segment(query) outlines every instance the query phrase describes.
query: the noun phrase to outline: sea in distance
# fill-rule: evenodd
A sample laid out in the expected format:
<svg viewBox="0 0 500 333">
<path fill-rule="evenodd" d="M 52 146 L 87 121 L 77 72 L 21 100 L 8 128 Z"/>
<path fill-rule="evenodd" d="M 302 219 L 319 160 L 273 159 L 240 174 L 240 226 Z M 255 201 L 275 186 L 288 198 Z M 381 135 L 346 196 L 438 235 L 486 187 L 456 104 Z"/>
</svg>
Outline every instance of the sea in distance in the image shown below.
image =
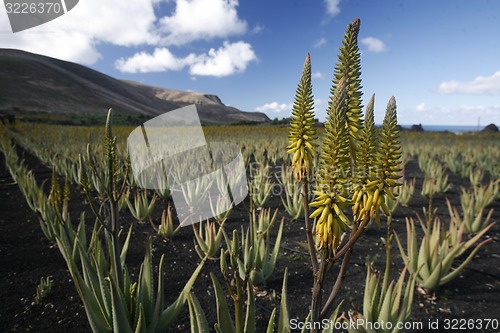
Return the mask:
<svg viewBox="0 0 500 333">
<path fill-rule="evenodd" d="M 458 133 L 475 132 L 481 131 L 484 127 L 485 126 L 471 125 L 428 125 L 422 124 L 422 127 L 424 131 L 431 132 L 442 132 L 446 131 L 454 133 Z M 413 125 L 400 125 L 405 129 L 411 129 L 409 128 Z"/>
</svg>

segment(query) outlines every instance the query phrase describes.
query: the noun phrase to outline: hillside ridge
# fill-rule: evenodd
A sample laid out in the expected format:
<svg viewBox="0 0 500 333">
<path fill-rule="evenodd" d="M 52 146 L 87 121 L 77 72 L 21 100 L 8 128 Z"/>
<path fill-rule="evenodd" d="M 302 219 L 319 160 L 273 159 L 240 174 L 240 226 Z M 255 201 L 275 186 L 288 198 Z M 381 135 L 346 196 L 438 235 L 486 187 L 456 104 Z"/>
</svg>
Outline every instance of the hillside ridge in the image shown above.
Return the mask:
<svg viewBox="0 0 500 333">
<path fill-rule="evenodd" d="M 201 121 L 206 124 L 227 124 L 245 122 L 268 122 L 269 118 L 263 113 L 242 111 L 236 108 L 224 105 L 219 97 L 214 95 L 155 87 L 136 82 L 119 80 L 105 74 L 79 64 L 14 49 L 0 49 L 0 113 L 5 114 L 23 115 L 25 117 L 52 117 L 88 123 L 88 119 L 103 118 L 108 108 L 113 108 L 118 116 L 124 119 L 144 119 L 153 117 L 186 105 L 196 104 Z"/>
</svg>

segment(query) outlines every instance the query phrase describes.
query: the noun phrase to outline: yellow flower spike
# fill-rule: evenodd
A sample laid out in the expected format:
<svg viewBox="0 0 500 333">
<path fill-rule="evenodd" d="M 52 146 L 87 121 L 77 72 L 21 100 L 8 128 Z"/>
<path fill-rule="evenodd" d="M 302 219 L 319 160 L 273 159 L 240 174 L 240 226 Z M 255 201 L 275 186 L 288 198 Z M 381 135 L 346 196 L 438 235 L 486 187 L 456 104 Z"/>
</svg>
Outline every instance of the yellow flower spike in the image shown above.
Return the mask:
<svg viewBox="0 0 500 333">
<path fill-rule="evenodd" d="M 343 124 L 348 132 L 349 149 L 353 158 L 357 156 L 356 152 L 358 148 L 359 131 L 362 126 L 362 106 L 361 75 L 361 67 L 360 60 L 361 56 L 357 41 L 360 28 L 360 19 L 355 19 L 347 27 L 338 56 L 338 62 L 335 67 L 334 80 L 334 85 L 340 85 L 340 80 L 345 80 L 346 90 L 348 96 L 347 99 L 346 118 Z"/>
<path fill-rule="evenodd" d="M 397 125 L 396 99 L 392 96 L 388 103 L 381 131 L 381 137 L 380 142 L 377 148 L 377 154 L 375 163 L 377 166 L 379 171 L 378 175 L 379 187 L 384 194 L 394 200 L 396 199 L 392 190 L 395 187 L 401 185 L 396 181 L 401 177 L 399 173 L 401 170 L 401 148 L 399 138 L 399 131 Z"/>
<path fill-rule="evenodd" d="M 315 154 L 313 141 L 317 138 L 316 133 L 314 117 L 314 101 L 312 92 L 310 55 L 307 54 L 302 73 L 301 79 L 298 85 L 292 111 L 291 121 L 289 129 L 289 138 L 288 154 L 293 153 L 292 166 L 293 173 L 298 182 L 310 177 L 312 171 L 313 161 L 313 157 Z"/>
<path fill-rule="evenodd" d="M 324 203 L 324 209 L 319 217 L 318 222 L 326 220 L 332 223 L 326 223 L 326 228 L 320 231 L 327 234 L 321 234 L 320 240 L 328 242 L 327 248 L 332 249 L 336 249 L 342 232 L 345 228 L 346 224 L 350 223 L 338 206 L 340 204 L 351 203 L 345 194 L 345 187 L 349 182 L 349 176 L 345 171 L 350 169 L 351 160 L 349 146 L 349 135 L 346 126 L 347 94 L 345 79 L 341 79 L 335 89 L 327 110 L 328 114 L 325 126 L 325 137 L 320 155 L 318 172 L 316 176 L 317 182 L 313 206 L 327 193 L 328 198 Z M 343 215 L 340 219 L 337 210 Z M 315 212 L 314 215 L 320 214 Z"/>
</svg>

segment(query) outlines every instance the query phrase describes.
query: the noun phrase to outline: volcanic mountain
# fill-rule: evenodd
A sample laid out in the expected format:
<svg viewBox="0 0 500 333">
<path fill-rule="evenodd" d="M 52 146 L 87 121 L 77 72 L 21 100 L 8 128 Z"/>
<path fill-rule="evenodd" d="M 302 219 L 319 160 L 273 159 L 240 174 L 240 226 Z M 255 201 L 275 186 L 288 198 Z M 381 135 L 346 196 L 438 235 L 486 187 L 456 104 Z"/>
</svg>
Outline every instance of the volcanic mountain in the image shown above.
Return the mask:
<svg viewBox="0 0 500 333">
<path fill-rule="evenodd" d="M 207 124 L 256 123 L 268 122 L 269 118 L 265 114 L 257 112 L 246 112 L 223 104 L 219 97 L 214 95 L 174 90 L 151 86 L 140 83 L 120 80 L 81 65 L 19 50 L 0 49 L 0 113 L 14 115 L 20 118 L 43 120 L 47 118 L 52 120 L 73 123 L 90 123 L 104 118 L 107 108 L 113 108 L 119 120 L 148 119 L 183 106 L 195 104 L 202 123 Z"/>
</svg>

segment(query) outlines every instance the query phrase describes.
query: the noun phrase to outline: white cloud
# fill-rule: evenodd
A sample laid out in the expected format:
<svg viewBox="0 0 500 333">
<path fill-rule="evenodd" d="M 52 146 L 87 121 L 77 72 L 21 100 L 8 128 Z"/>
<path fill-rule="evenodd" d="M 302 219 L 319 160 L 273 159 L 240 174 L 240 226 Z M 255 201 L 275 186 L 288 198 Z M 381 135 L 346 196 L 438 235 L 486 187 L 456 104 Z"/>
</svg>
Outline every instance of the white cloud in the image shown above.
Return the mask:
<svg viewBox="0 0 500 333">
<path fill-rule="evenodd" d="M 216 50 L 212 48 L 206 53 L 196 55 L 192 53 L 183 58 L 174 56 L 167 48 L 158 48 L 151 54 L 140 52 L 127 59 L 121 58 L 116 61 L 115 67 L 122 72 L 137 73 L 171 71 L 177 71 L 189 66 L 189 71 L 191 75 L 224 77 L 245 70 L 249 63 L 257 59 L 251 45 L 242 41 L 231 43 L 225 41 L 223 46 Z"/>
<path fill-rule="evenodd" d="M 118 59 L 115 63 L 115 67 L 122 72 L 133 73 L 161 72 L 164 71 L 177 71 L 182 69 L 194 61 L 198 58 L 192 54 L 184 58 L 177 58 L 166 48 L 156 48 L 152 55 L 145 52 L 140 52 L 127 59 L 123 58 Z"/>
<path fill-rule="evenodd" d="M 323 105 L 324 103 L 323 99 L 319 98 L 316 98 L 314 102 L 315 107 L 317 107 Z"/>
<path fill-rule="evenodd" d="M 444 125 L 476 125 L 480 118 L 481 127 L 491 123 L 500 124 L 500 105 L 480 105 L 482 104 L 474 105 L 465 104 L 461 105 L 444 107 L 438 106 L 433 107 L 429 106 L 425 106 L 425 112 L 414 113 L 415 108 L 404 109 L 400 114 L 398 110 L 398 116 L 400 124 L 411 124 L 422 123 L 424 126 L 437 124 Z"/>
<path fill-rule="evenodd" d="M 255 111 L 262 112 L 275 112 L 277 113 L 285 111 L 291 111 L 293 104 L 291 103 L 279 103 L 274 101 L 274 102 L 264 104 L 264 105 L 255 108 Z"/>
<path fill-rule="evenodd" d="M 160 30 L 168 35 L 162 41 L 168 45 L 180 45 L 187 44 L 196 40 L 210 40 L 214 38 L 225 38 L 229 36 L 242 34 L 246 32 L 247 28 L 247 23 L 239 18 L 237 12 L 238 0 L 176 0 L 176 7 L 172 16 L 165 17 L 160 20 Z"/>
<path fill-rule="evenodd" d="M 263 32 L 265 30 L 265 26 L 258 23 L 258 24 L 254 26 L 250 32 L 253 36 L 254 35 L 259 34 Z"/>
<path fill-rule="evenodd" d="M 417 111 L 424 111 L 426 106 L 425 102 L 423 102 L 419 104 L 415 107 Z"/>
<path fill-rule="evenodd" d="M 155 10 L 160 0 L 109 1 L 93 0 L 81 1 L 68 13 L 43 25 L 18 33 L 0 33 L 0 45 L 4 48 L 19 49 L 56 58 L 88 65 L 95 64 L 102 56 L 97 47 L 100 43 L 126 47 L 149 46 L 157 47 L 153 54 L 139 53 L 128 59 L 119 59 L 116 64 L 121 69 L 129 72 L 175 70 L 194 63 L 198 56 L 189 56 L 185 58 L 179 58 L 172 54 L 165 46 L 186 44 L 198 40 L 208 40 L 246 33 L 247 23 L 238 17 L 237 8 L 239 0 L 175 0 L 175 8 L 170 16 L 160 18 Z M 246 48 L 239 44 L 231 49 L 240 48 L 243 53 L 230 53 L 237 58 L 221 60 L 221 56 L 228 53 L 226 44 L 222 48 L 224 54 L 200 55 L 199 61 L 206 66 L 199 69 L 200 73 L 207 66 L 225 68 L 218 76 L 243 70 L 249 58 L 255 59 L 255 55 L 247 43 Z M 0 31 L 10 31 L 9 21 L 5 11 L 0 11 Z M 212 73 L 217 74 L 217 69 L 212 69 Z M 214 63 L 216 57 L 218 62 Z M 145 63 L 151 61 L 150 65 Z"/>
<path fill-rule="evenodd" d="M 468 105 L 464 104 L 455 109 L 451 111 L 452 114 L 456 112 L 464 115 L 481 116 L 495 116 L 497 123 L 500 119 L 500 105 Z M 483 119 L 486 121 L 488 119 Z"/>
<path fill-rule="evenodd" d="M 190 72 L 192 75 L 211 76 L 221 77 L 244 71 L 249 63 L 257 59 L 251 45 L 241 41 L 233 43 L 226 42 L 218 50 L 212 49 L 209 50 L 208 55 L 205 54 L 198 57 L 190 67 Z"/>
<path fill-rule="evenodd" d="M 321 72 L 317 71 L 315 72 L 314 72 L 311 74 L 312 78 L 319 79 L 323 78 L 323 74 Z"/>
<path fill-rule="evenodd" d="M 375 37 L 367 37 L 362 39 L 361 38 L 361 43 L 367 47 L 369 52 L 380 53 L 386 51 L 386 47 L 384 43 L 379 39 Z"/>
<path fill-rule="evenodd" d="M 327 43 L 327 40 L 323 37 L 321 38 L 314 43 L 313 46 L 315 48 L 319 48 L 323 46 Z"/>
<path fill-rule="evenodd" d="M 340 7 L 339 9 L 340 0 L 324 0 L 326 5 L 327 14 L 330 16 L 334 16 L 340 13 Z"/>
<path fill-rule="evenodd" d="M 69 13 L 43 25 L 15 34 L 7 33 L 0 34 L 0 45 L 5 48 L 14 48 L 89 65 L 97 61 L 102 57 L 95 46 L 100 43 L 108 43 L 123 46 L 131 46 L 156 43 L 160 38 L 153 28 L 156 17 L 154 11 L 154 0 L 121 1 L 117 2 L 94 0 L 80 1 Z M 0 11 L 0 31 L 10 31 L 9 21 L 5 11 Z"/>
<path fill-rule="evenodd" d="M 456 93 L 478 95 L 500 95 L 500 71 L 496 71 L 493 75 L 486 77 L 478 76 L 471 81 L 466 82 L 454 81 L 456 80 L 442 82 L 437 89 L 437 92 L 443 94 L 449 94 Z"/>
</svg>

